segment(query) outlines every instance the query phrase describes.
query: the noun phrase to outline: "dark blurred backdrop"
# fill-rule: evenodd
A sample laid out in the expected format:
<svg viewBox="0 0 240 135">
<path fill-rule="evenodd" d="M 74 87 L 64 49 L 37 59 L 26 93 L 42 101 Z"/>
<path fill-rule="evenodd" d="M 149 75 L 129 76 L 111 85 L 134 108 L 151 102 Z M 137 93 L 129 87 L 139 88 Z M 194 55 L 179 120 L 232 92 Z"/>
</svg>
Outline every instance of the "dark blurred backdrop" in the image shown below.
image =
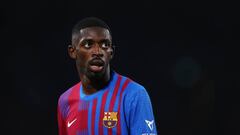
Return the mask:
<svg viewBox="0 0 240 135">
<path fill-rule="evenodd" d="M 0 15 L 1 19 L 0 26 L 2 68 L 1 99 L 1 134 L 12 135 L 20 134 L 27 135 L 57 135 L 57 118 L 56 113 L 58 96 L 79 80 L 77 74 L 74 63 L 67 55 L 67 46 L 71 41 L 71 27 L 81 18 L 91 16 L 98 17 L 106 21 L 111 28 L 113 35 L 113 43 L 117 46 L 115 57 L 112 62 L 113 68 L 118 72 L 129 77 L 145 86 L 148 91 L 152 101 L 158 131 L 160 135 L 218 135 L 222 134 L 231 135 L 240 134 L 239 125 L 240 120 L 238 99 L 239 81 L 239 71 L 238 60 L 239 52 L 237 48 L 239 44 L 239 8 L 236 3 L 216 2 L 152 1 L 111 1 L 55 0 L 51 1 L 45 0 L 20 0 L 0 2 Z"/>
</svg>

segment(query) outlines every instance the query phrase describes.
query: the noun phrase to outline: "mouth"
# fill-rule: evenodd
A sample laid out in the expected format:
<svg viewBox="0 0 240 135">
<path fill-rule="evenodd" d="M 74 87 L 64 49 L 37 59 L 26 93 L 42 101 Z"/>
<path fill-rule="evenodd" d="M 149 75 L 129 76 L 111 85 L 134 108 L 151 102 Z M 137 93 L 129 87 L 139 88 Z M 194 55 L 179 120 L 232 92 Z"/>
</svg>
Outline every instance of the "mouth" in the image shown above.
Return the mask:
<svg viewBox="0 0 240 135">
<path fill-rule="evenodd" d="M 105 62 L 104 64 L 104 61 L 101 59 L 94 59 L 90 61 L 89 64 L 89 69 L 93 72 L 101 72 L 103 70 Z"/>
</svg>

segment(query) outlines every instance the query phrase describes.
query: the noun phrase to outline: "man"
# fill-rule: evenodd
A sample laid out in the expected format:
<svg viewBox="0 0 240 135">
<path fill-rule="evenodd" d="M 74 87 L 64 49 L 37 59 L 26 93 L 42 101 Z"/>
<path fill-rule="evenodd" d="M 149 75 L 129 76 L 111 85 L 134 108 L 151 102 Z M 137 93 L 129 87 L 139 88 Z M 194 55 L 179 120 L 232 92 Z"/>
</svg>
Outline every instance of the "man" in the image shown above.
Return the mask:
<svg viewBox="0 0 240 135">
<path fill-rule="evenodd" d="M 60 96 L 58 103 L 58 117 L 59 135 L 109 135 L 128 135 L 126 134 L 135 135 L 153 135 L 157 134 L 152 107 L 149 96 L 144 87 L 130 79 L 117 73 L 110 68 L 110 62 L 113 57 L 114 51 L 110 29 L 105 22 L 97 18 L 90 17 L 82 20 L 75 25 L 72 31 L 72 45 L 69 45 L 68 50 L 70 57 L 75 60 L 78 73 L 81 81 L 73 86 Z"/>
</svg>

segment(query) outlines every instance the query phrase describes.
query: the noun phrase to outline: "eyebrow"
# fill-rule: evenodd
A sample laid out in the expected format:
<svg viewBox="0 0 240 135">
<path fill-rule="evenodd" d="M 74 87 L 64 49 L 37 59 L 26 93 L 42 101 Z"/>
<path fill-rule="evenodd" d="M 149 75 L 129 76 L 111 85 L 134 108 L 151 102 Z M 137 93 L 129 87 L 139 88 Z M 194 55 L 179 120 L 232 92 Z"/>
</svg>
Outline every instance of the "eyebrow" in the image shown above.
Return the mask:
<svg viewBox="0 0 240 135">
<path fill-rule="evenodd" d="M 91 38 L 83 38 L 78 42 L 81 43 L 85 41 L 91 41 L 89 42 L 95 41 Z M 109 43 L 113 42 L 109 39 L 103 39 L 99 41 L 100 43 L 103 42 L 111 42 Z"/>
<path fill-rule="evenodd" d="M 109 39 L 103 39 L 99 41 L 102 42 L 110 42 L 111 44 L 111 40 Z"/>
</svg>

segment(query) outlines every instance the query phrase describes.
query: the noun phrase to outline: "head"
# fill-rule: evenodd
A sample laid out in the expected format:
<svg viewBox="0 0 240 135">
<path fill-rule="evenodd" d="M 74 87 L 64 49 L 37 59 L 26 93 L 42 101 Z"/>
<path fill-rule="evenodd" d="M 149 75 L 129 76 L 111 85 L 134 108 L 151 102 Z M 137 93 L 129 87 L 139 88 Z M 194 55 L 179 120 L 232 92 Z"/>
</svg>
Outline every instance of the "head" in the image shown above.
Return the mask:
<svg viewBox="0 0 240 135">
<path fill-rule="evenodd" d="M 94 79 L 101 78 L 109 74 L 110 74 L 110 62 L 113 57 L 113 52 L 112 39 L 111 35 L 110 30 L 106 23 L 101 20 L 100 19 L 91 17 L 92 18 L 86 18 L 77 23 L 74 27 L 72 31 L 72 44 L 68 46 L 68 50 L 70 57 L 76 61 L 76 66 L 80 77 L 83 76 L 87 77 L 90 79 Z"/>
</svg>

